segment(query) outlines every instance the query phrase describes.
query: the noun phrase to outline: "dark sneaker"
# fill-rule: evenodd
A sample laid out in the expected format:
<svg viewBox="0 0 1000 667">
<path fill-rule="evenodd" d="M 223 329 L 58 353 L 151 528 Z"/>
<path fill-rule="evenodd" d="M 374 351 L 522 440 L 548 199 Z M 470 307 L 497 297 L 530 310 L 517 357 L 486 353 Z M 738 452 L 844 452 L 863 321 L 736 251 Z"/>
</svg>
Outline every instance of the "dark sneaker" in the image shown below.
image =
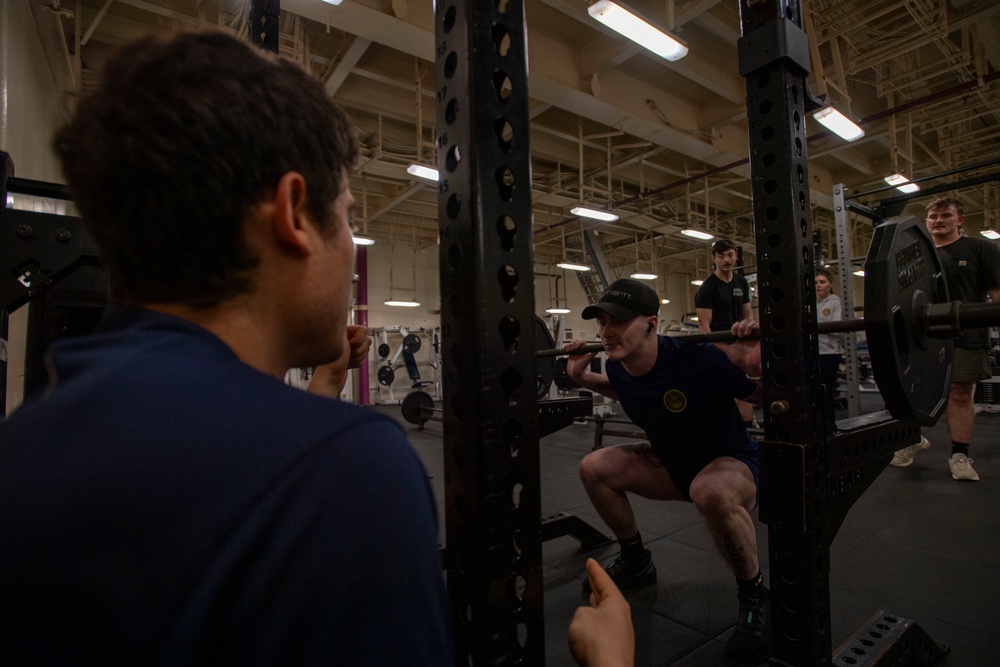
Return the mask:
<svg viewBox="0 0 1000 667">
<path fill-rule="evenodd" d="M 727 651 L 732 658 L 745 663 L 761 663 L 771 656 L 771 630 L 769 592 L 766 587 L 762 587 L 762 594 L 753 596 L 739 596 L 739 616 L 734 630 L 727 642 Z"/>
<path fill-rule="evenodd" d="M 605 569 L 622 592 L 655 583 L 657 577 L 650 550 L 646 549 L 644 553 L 644 558 L 636 563 L 632 563 L 625 561 L 620 553 Z M 583 580 L 583 593 L 585 598 L 589 599 L 591 592 L 590 581 L 588 577 Z"/>
</svg>

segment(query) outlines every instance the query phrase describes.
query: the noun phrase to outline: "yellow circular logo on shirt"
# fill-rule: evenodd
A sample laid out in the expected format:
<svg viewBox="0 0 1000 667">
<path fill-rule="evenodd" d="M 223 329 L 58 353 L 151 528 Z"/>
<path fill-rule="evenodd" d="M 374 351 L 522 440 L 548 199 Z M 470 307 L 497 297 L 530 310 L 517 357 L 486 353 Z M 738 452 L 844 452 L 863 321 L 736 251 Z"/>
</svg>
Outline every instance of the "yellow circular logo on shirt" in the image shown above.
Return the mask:
<svg viewBox="0 0 1000 667">
<path fill-rule="evenodd" d="M 824 308 L 822 311 L 822 315 L 827 317 L 831 315 L 832 309 L 830 308 Z"/>
<path fill-rule="evenodd" d="M 677 389 L 671 389 L 666 392 L 663 397 L 664 406 L 672 413 L 678 413 L 684 411 L 687 404 L 687 400 L 685 394 L 681 391 Z"/>
</svg>

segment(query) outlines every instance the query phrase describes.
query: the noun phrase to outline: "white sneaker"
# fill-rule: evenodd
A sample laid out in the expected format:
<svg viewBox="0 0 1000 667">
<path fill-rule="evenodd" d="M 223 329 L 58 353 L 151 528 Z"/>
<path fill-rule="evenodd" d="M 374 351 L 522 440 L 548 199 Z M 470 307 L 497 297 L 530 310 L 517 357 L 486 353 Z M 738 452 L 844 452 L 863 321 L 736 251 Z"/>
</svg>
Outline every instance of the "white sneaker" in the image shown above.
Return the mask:
<svg viewBox="0 0 1000 667">
<path fill-rule="evenodd" d="M 960 453 L 955 453 L 949 459 L 949 465 L 953 479 L 960 480 L 979 481 L 979 476 L 972 467 L 972 460 L 965 455 Z"/>
<path fill-rule="evenodd" d="M 930 443 L 925 437 L 921 436 L 921 442 L 896 451 L 890 465 L 897 467 L 905 467 L 911 465 L 917 453 L 929 449 Z"/>
</svg>

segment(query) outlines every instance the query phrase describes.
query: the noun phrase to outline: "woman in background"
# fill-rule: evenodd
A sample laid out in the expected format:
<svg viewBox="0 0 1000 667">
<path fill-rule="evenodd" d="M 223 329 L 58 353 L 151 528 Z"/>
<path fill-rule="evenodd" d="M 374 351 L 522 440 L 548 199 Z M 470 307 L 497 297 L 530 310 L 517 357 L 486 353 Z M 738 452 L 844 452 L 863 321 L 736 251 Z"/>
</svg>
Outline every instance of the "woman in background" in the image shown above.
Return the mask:
<svg viewBox="0 0 1000 667">
<path fill-rule="evenodd" d="M 839 368 L 844 350 L 843 351 L 842 334 L 820 334 L 819 339 L 819 380 L 826 387 L 827 397 L 825 408 L 827 424 L 832 428 L 835 417 L 835 401 L 837 392 Z M 817 302 L 817 323 L 842 320 L 842 310 L 840 297 L 832 292 L 832 276 L 827 270 L 818 270 L 815 279 Z"/>
</svg>

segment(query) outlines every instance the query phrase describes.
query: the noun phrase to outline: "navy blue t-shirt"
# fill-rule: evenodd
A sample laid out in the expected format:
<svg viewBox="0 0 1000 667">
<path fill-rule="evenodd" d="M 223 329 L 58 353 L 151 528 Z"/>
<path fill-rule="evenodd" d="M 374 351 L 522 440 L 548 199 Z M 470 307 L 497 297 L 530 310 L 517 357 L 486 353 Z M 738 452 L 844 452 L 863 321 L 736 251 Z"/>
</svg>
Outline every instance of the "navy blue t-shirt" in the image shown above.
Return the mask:
<svg viewBox="0 0 1000 667">
<path fill-rule="evenodd" d="M 454 662 L 450 620 L 439 551 L 435 505 L 423 466 L 395 421 L 364 408 L 301 392 L 246 365 L 218 338 L 185 320 L 138 310 L 113 309 L 95 335 L 58 342 L 52 353 L 53 385 L 0 425 L 0 664 L 146 665 L 442 665 Z"/>
<path fill-rule="evenodd" d="M 692 478 L 711 461 L 722 456 L 756 459 L 757 443 L 749 435 L 733 399 L 744 399 L 753 394 L 757 386 L 717 348 L 709 344 L 694 344 L 670 337 L 658 336 L 658 356 L 653 368 L 643 376 L 632 377 L 618 361 L 609 360 L 606 365 L 606 373 L 626 415 L 646 433 L 655 452 L 685 496 Z"/>
</svg>

